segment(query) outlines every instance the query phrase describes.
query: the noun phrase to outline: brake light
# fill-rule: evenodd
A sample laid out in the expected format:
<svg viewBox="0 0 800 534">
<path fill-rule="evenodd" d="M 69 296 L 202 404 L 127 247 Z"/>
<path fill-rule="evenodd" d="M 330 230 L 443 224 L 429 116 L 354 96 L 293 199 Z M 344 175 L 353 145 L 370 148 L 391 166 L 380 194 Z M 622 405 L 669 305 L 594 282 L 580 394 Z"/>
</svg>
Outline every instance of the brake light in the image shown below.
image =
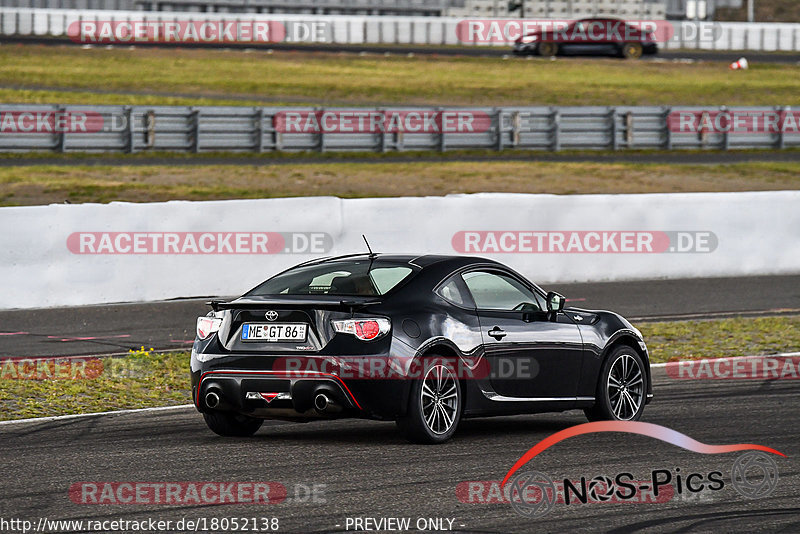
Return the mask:
<svg viewBox="0 0 800 534">
<path fill-rule="evenodd" d="M 369 318 L 365 319 L 354 319 L 331 321 L 335 332 L 351 334 L 360 339 L 366 341 L 370 341 L 378 338 L 389 332 L 391 325 L 390 319 L 380 318 Z"/>
<path fill-rule="evenodd" d="M 206 339 L 212 334 L 218 331 L 222 323 L 222 319 L 204 316 L 205 317 L 198 317 L 196 327 L 196 333 L 198 338 L 202 340 Z"/>
</svg>

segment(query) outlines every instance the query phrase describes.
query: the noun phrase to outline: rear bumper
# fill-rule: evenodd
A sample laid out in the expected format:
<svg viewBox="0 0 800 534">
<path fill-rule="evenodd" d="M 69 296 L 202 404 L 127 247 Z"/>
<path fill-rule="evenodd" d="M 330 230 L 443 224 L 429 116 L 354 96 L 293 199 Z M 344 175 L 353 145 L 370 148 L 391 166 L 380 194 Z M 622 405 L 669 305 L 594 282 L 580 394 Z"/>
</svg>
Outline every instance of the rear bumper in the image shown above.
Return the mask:
<svg viewBox="0 0 800 534">
<path fill-rule="evenodd" d="M 398 375 L 391 378 L 368 378 L 330 365 L 331 358 L 319 355 L 293 358 L 297 366 L 292 368 L 280 367 L 281 357 L 261 354 L 198 354 L 193 350 L 191 366 L 192 395 L 195 407 L 202 412 L 216 410 L 229 411 L 262 418 L 307 419 L 334 417 L 357 417 L 383 419 L 392 419 L 405 414 L 411 380 Z M 322 411 L 314 404 L 319 394 L 323 394 L 333 403 L 329 410 Z M 368 362 L 378 359 L 389 361 L 388 355 L 362 357 Z M 218 396 L 218 403 L 208 403 L 208 395 L 212 391 Z"/>
<path fill-rule="evenodd" d="M 211 370 L 201 374 L 196 387 L 193 387 L 195 405 L 201 412 L 215 409 L 238 412 L 256 416 L 318 417 L 324 415 L 316 411 L 314 405 L 315 397 L 321 393 L 327 395 L 339 409 L 329 412 L 333 414 L 341 412 L 356 414 L 364 410 L 345 382 L 336 376 L 323 373 L 309 373 L 305 376 L 300 376 L 296 373 L 265 371 L 235 370 Z M 220 403 L 212 407 L 208 405 L 207 396 L 211 392 L 217 393 Z"/>
</svg>

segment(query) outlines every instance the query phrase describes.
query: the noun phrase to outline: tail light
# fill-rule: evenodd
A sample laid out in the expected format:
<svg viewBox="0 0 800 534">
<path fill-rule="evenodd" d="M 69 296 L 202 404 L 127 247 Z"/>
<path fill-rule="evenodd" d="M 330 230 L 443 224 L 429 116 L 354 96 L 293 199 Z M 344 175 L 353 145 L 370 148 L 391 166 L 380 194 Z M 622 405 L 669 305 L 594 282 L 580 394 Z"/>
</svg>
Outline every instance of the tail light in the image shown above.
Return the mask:
<svg viewBox="0 0 800 534">
<path fill-rule="evenodd" d="M 202 340 L 206 339 L 212 334 L 218 331 L 222 323 L 222 319 L 205 316 L 203 317 L 198 317 L 196 327 L 196 333 L 198 338 Z"/>
<path fill-rule="evenodd" d="M 337 320 L 332 322 L 333 327 L 336 332 L 351 334 L 360 339 L 366 341 L 370 341 L 378 338 L 388 333 L 392 324 L 389 319 L 381 318 L 367 318 L 363 319 Z"/>
</svg>

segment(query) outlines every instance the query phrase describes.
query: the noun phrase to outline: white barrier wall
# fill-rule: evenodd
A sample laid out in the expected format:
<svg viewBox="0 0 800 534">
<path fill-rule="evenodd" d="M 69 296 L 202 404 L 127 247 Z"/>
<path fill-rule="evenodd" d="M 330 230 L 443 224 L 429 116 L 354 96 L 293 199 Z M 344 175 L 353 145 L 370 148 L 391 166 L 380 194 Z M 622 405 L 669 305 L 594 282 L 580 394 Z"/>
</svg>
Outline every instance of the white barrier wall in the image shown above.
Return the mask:
<svg viewBox="0 0 800 534">
<path fill-rule="evenodd" d="M 800 273 L 800 191 L 782 192 L 554 196 L 548 195 L 486 194 L 435 197 L 344 200 L 328 197 L 204 202 L 122 203 L 0 208 L 0 308 L 23 308 L 166 299 L 180 297 L 239 294 L 286 267 L 316 257 L 365 251 L 361 235 L 366 233 L 375 251 L 448 254 L 465 253 L 499 259 L 539 283 Z"/>
<path fill-rule="evenodd" d="M 283 14 L 225 13 L 207 13 L 187 12 L 14 8 L 0 6 L 0 36 L 37 36 L 66 37 L 77 35 L 79 24 L 87 21 L 114 22 L 234 22 L 244 24 L 255 21 L 269 22 L 272 33 L 280 27 L 275 36 L 277 41 L 288 43 L 454 45 L 484 45 L 510 48 L 519 33 L 513 32 L 507 36 L 504 29 L 499 39 L 492 29 L 492 21 L 505 28 L 503 21 L 519 22 L 515 19 L 505 19 L 410 16 L 305 15 Z M 658 27 L 659 49 L 741 50 L 762 51 L 800 51 L 800 23 L 761 23 L 646 20 Z M 467 21 L 483 19 L 487 40 L 465 40 L 462 34 Z M 136 43 L 124 40 L 118 44 L 125 45 Z"/>
</svg>

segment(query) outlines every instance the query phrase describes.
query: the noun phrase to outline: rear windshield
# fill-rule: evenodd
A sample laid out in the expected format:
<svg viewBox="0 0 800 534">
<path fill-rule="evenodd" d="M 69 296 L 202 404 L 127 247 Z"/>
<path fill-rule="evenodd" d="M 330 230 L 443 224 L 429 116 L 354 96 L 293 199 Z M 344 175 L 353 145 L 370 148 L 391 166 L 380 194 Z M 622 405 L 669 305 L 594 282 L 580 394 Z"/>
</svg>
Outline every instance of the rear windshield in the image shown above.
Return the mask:
<svg viewBox="0 0 800 534">
<path fill-rule="evenodd" d="M 248 296 L 289 295 L 311 295 L 315 294 L 353 296 L 380 296 L 387 293 L 412 274 L 413 269 L 407 265 L 394 264 L 365 260 L 355 260 L 353 261 L 340 261 L 297 267 L 267 280 L 246 294 Z"/>
</svg>

